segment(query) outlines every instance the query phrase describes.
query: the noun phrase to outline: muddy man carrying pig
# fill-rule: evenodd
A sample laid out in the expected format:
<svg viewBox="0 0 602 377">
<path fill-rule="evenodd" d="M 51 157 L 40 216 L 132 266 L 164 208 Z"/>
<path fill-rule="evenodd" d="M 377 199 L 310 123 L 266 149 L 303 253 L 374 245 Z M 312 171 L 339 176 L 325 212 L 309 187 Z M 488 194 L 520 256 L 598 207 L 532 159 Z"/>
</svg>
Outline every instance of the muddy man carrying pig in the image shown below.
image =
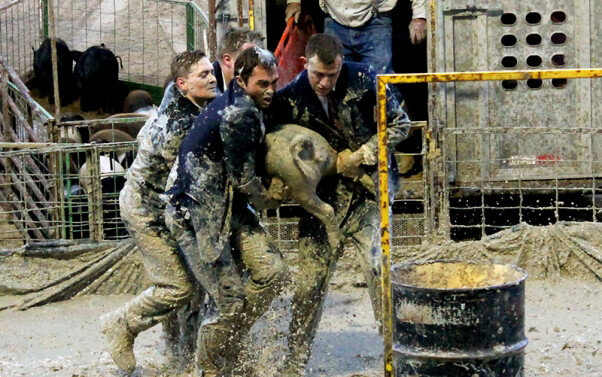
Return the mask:
<svg viewBox="0 0 602 377">
<path fill-rule="evenodd" d="M 336 37 L 317 33 L 308 40 L 304 56 L 305 69 L 290 83 L 276 94 L 268 119 L 276 126 L 266 137 L 268 172 L 296 183 L 289 183 L 288 192 L 306 209 L 307 214 L 301 216 L 299 224 L 299 272 L 295 282 L 292 303 L 292 316 L 288 337 L 289 354 L 283 376 L 302 376 L 311 351 L 330 277 L 343 249 L 351 249 L 358 257 L 369 291 L 376 320 L 381 320 L 380 234 L 380 212 L 375 188 L 377 176 L 377 129 L 374 115 L 376 103 L 376 74 L 370 66 L 344 61 L 343 47 Z M 396 145 L 407 137 L 410 129 L 410 122 L 397 97 L 387 90 L 387 130 L 391 164 L 389 179 L 393 194 L 399 181 L 396 164 L 392 153 Z M 279 160 L 271 157 L 271 148 L 286 156 Z M 324 140 L 311 136 L 312 132 L 321 136 Z M 278 175 L 274 170 L 278 167 L 283 169 Z"/>
</svg>

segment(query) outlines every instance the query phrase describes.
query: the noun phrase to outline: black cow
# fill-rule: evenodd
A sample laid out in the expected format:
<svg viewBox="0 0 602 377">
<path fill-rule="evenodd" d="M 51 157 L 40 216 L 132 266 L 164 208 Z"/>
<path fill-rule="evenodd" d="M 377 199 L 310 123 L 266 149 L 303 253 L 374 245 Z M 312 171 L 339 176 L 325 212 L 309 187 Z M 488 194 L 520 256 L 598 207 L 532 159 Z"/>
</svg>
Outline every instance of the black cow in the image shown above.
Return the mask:
<svg viewBox="0 0 602 377">
<path fill-rule="evenodd" d="M 73 73 L 73 54 L 65 42 L 57 37 L 56 41 L 57 53 L 58 83 L 61 105 L 67 105 L 74 101 L 77 97 L 77 93 L 76 82 Z M 49 38 L 45 38 L 39 47 L 34 53 L 34 67 L 35 79 L 40 92 L 41 97 L 49 96 L 49 103 L 54 105 L 54 90 L 52 69 L 51 56 L 51 44 Z"/>
<path fill-rule="evenodd" d="M 75 70 L 75 75 L 79 85 L 81 102 L 80 103 L 81 111 L 92 111 L 96 110 L 100 112 L 112 113 L 120 111 L 123 98 L 118 81 L 119 65 L 116 57 L 112 51 L 107 48 L 103 43 L 99 46 L 93 46 L 84 51 L 81 55 L 77 63 Z"/>
</svg>

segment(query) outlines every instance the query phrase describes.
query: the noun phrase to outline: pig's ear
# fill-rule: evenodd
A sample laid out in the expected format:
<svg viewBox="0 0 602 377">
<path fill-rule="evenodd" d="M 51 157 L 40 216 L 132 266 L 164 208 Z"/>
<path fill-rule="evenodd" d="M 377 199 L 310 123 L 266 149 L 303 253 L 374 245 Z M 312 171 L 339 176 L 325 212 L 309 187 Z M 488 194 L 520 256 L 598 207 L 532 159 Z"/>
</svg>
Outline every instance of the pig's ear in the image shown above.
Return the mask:
<svg viewBox="0 0 602 377">
<path fill-rule="evenodd" d="M 314 149 L 313 142 L 307 135 L 298 135 L 291 140 L 290 151 L 295 164 L 303 174 L 305 176 L 310 180 L 314 179 L 318 173 L 316 163 L 314 159 Z"/>
</svg>

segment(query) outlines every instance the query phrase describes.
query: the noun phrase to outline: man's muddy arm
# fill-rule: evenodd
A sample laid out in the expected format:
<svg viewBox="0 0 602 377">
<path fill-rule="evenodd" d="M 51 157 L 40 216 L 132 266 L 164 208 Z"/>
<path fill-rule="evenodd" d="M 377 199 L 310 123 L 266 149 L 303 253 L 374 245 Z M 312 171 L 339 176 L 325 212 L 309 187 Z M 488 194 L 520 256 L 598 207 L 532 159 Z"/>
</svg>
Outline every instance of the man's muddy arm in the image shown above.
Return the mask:
<svg viewBox="0 0 602 377">
<path fill-rule="evenodd" d="M 250 203 L 256 210 L 262 210 L 268 208 L 276 208 L 280 203 L 269 196 L 268 189 L 265 188 L 256 172 L 256 158 L 257 148 L 261 136 L 259 112 L 247 110 L 238 114 L 232 115 L 232 119 L 226 121 L 221 125 L 220 130 L 224 151 L 224 159 L 227 172 L 234 188 L 247 196 Z"/>
</svg>

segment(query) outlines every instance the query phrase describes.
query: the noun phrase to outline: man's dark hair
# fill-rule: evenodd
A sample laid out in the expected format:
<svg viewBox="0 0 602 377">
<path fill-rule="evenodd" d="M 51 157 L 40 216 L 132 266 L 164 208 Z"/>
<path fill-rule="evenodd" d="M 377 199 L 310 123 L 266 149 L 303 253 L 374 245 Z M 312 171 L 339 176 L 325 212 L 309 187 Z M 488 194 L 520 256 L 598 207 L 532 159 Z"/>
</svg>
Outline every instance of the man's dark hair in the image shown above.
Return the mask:
<svg viewBox="0 0 602 377">
<path fill-rule="evenodd" d="M 277 60 L 271 52 L 265 49 L 258 47 L 253 47 L 245 50 L 240 53 L 235 62 L 235 74 L 241 77 L 244 83 L 246 84 L 255 67 L 258 66 L 268 71 L 277 68 Z"/>
<path fill-rule="evenodd" d="M 228 54 L 234 57 L 239 53 L 241 48 L 244 44 L 249 42 L 260 46 L 265 38 L 259 32 L 253 31 L 247 28 L 230 28 L 222 38 L 217 54 L 220 60 L 221 60 L 224 54 Z"/>
<path fill-rule="evenodd" d="M 175 80 L 179 77 L 187 77 L 190 71 L 191 66 L 199 62 L 201 59 L 207 56 L 200 50 L 193 50 L 191 51 L 185 51 L 175 56 L 171 64 L 171 75 L 173 80 Z"/>
<path fill-rule="evenodd" d="M 305 55 L 308 60 L 316 55 L 321 63 L 327 65 L 333 64 L 338 56 L 344 58 L 342 42 L 336 37 L 326 34 L 318 33 L 311 36 L 306 46 Z"/>
</svg>

